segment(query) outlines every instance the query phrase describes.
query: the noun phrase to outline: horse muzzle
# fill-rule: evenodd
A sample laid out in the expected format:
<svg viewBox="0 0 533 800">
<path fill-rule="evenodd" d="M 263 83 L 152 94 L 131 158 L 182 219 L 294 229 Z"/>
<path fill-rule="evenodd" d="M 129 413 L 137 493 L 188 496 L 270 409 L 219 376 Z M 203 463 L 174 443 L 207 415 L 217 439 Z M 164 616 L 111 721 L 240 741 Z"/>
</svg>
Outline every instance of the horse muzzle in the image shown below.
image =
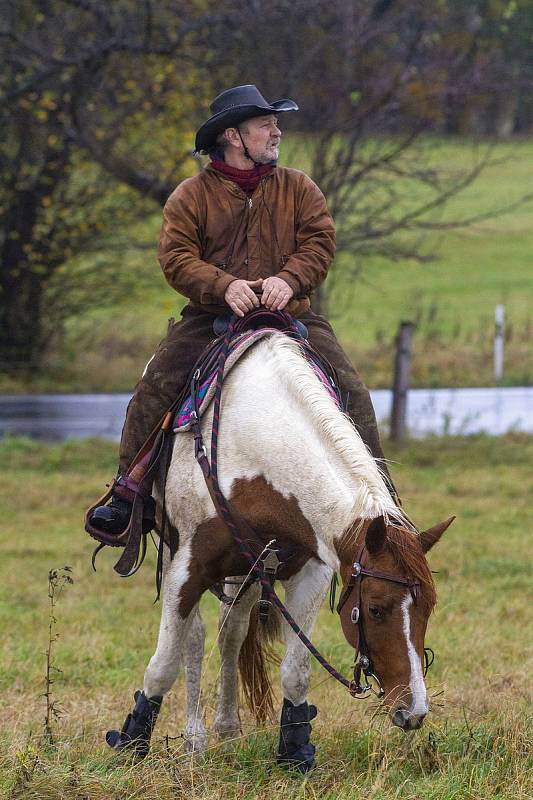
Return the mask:
<svg viewBox="0 0 533 800">
<path fill-rule="evenodd" d="M 391 716 L 392 723 L 406 731 L 411 730 L 415 730 L 421 728 L 426 715 L 426 713 L 419 714 L 415 714 L 404 708 L 398 708 Z"/>
</svg>

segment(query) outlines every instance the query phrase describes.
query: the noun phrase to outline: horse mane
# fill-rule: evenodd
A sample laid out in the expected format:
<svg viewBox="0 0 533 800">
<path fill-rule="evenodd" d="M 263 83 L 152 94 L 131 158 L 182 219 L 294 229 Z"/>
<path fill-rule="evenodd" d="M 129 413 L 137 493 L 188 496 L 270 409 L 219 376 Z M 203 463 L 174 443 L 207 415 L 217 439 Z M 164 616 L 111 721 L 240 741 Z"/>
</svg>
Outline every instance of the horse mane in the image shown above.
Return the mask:
<svg viewBox="0 0 533 800">
<path fill-rule="evenodd" d="M 353 519 L 358 521 L 343 533 L 355 542 L 362 531 L 366 520 L 383 516 L 387 527 L 387 545 L 402 574 L 420 582 L 418 600 L 429 612 L 436 603 L 436 591 L 432 575 L 422 549 L 418 531 L 402 509 L 397 506 L 390 493 L 378 464 L 367 448 L 350 418 L 338 409 L 337 405 L 321 383 L 303 355 L 298 344 L 282 334 L 275 334 L 264 342 L 269 344 L 273 353 L 279 353 L 281 358 L 275 361 L 277 374 L 288 390 L 295 394 L 299 405 L 309 411 L 319 431 L 331 444 L 360 486 L 360 490 L 354 498 Z"/>
<path fill-rule="evenodd" d="M 437 598 L 433 577 L 422 548 L 419 534 L 403 526 L 392 525 L 387 527 L 387 536 L 386 545 L 391 553 L 402 575 L 419 581 L 420 586 L 417 599 L 429 613 L 435 605 Z"/>
<path fill-rule="evenodd" d="M 274 334 L 265 341 L 273 353 L 278 353 L 281 357 L 274 361 L 278 378 L 285 386 L 289 393 L 295 395 L 299 406 L 308 410 L 317 428 L 325 440 L 329 442 L 339 458 L 343 461 L 352 477 L 359 483 L 360 489 L 354 497 L 352 513 L 354 519 L 369 519 L 382 515 L 387 520 L 394 521 L 409 528 L 411 523 L 394 501 L 388 489 L 379 465 L 367 448 L 351 419 L 339 409 L 303 355 L 300 346 L 290 338 L 281 334 Z"/>
</svg>

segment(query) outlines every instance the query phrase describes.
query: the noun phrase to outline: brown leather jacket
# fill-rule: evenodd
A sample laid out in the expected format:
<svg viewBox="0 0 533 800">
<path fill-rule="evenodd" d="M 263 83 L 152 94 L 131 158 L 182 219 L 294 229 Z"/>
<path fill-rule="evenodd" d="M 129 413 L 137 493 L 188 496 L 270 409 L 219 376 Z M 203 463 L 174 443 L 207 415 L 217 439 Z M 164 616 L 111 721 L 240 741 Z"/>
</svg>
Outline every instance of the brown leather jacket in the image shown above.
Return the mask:
<svg viewBox="0 0 533 800">
<path fill-rule="evenodd" d="M 294 169 L 277 167 L 263 179 L 250 198 L 234 183 L 209 165 L 198 175 L 179 184 L 165 204 L 158 253 L 160 263 L 167 280 L 173 288 L 190 299 L 193 305 L 218 313 L 225 308 L 224 295 L 229 284 L 237 278 L 252 280 L 277 275 L 285 280 L 295 292 L 289 308 L 292 313 L 299 314 L 309 308 L 309 295 L 325 278 L 335 251 L 335 229 L 323 195 L 314 182 L 302 172 Z"/>
</svg>

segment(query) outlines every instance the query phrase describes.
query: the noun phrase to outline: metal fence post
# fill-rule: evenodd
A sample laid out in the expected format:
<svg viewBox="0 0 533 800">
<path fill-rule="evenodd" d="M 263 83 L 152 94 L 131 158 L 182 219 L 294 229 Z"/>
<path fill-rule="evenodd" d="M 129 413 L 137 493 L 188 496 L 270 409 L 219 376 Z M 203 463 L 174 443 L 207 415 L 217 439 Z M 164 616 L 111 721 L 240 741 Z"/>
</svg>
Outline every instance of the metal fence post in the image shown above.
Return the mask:
<svg viewBox="0 0 533 800">
<path fill-rule="evenodd" d="M 407 429 L 407 399 L 410 379 L 411 349 L 412 336 L 415 326 L 413 322 L 401 322 L 396 339 L 396 352 L 395 356 L 393 390 L 390 431 L 390 439 L 399 441 L 406 437 Z"/>
</svg>

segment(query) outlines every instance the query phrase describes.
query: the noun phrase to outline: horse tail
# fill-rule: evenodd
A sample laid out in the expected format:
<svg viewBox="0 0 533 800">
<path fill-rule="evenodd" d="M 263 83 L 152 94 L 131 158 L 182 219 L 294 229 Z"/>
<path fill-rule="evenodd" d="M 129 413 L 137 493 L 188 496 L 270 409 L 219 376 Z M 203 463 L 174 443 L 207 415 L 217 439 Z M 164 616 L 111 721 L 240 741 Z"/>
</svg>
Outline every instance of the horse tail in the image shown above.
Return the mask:
<svg viewBox="0 0 533 800">
<path fill-rule="evenodd" d="M 263 622 L 259 617 L 259 606 L 256 602 L 251 610 L 248 631 L 239 653 L 239 668 L 244 698 L 258 725 L 264 725 L 268 720 L 275 721 L 275 697 L 268 667 L 270 663 L 280 665 L 280 659 L 273 649 L 273 643 L 281 637 L 281 616 L 276 607 L 271 606 L 267 619 Z"/>
</svg>

